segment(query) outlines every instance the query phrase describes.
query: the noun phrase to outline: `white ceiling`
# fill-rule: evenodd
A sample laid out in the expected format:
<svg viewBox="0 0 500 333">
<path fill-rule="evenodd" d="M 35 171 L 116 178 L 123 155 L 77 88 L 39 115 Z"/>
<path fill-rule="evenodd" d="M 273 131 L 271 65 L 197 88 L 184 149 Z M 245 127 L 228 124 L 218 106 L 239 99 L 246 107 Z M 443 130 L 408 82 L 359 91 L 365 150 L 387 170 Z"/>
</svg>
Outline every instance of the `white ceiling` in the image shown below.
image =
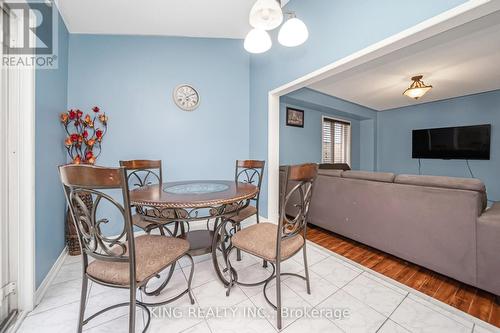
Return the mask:
<svg viewBox="0 0 500 333">
<path fill-rule="evenodd" d="M 142 35 L 156 35 L 202 37 L 233 38 L 244 38 L 250 29 L 248 18 L 251 7 L 256 0 L 121 0 L 57 0 L 58 6 L 69 31 L 73 33 L 101 34 Z"/>
<path fill-rule="evenodd" d="M 312 89 L 380 111 L 399 107 L 440 100 L 482 92 L 500 89 L 500 11 L 483 18 L 433 37 L 403 49 L 364 65 L 323 80 L 310 86 Z M 402 95 L 403 91 L 409 86 L 411 77 L 417 74 L 424 74 L 424 83 L 433 85 L 433 89 L 426 95 L 417 101 Z"/>
</svg>

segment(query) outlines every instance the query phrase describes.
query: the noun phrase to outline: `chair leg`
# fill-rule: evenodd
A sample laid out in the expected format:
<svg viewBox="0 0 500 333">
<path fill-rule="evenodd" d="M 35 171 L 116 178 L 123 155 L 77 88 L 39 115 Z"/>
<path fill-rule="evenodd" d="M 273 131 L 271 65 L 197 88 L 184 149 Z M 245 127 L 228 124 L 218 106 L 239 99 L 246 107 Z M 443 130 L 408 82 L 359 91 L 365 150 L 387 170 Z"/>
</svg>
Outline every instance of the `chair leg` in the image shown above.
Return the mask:
<svg viewBox="0 0 500 333">
<path fill-rule="evenodd" d="M 192 288 L 191 290 L 192 281 L 194 273 L 194 265 L 195 267 L 194 261 L 191 255 L 187 254 L 186 255 L 189 259 L 191 263 L 191 267 L 190 274 L 188 280 L 188 294 L 190 299 L 190 303 L 193 305 L 195 303 L 194 298 L 192 294 Z"/>
<path fill-rule="evenodd" d="M 81 292 L 80 307 L 79 320 L 77 333 L 81 333 L 83 329 L 84 318 L 85 312 L 85 308 L 87 296 L 88 284 L 88 279 L 87 277 L 84 273 L 83 275 Z"/>
<path fill-rule="evenodd" d="M 281 274 L 280 270 L 281 270 L 279 259 L 276 263 L 276 296 L 277 304 L 276 302 L 277 310 L 277 326 L 278 330 L 281 330 L 282 326 L 282 321 L 281 300 Z"/>
<path fill-rule="evenodd" d="M 135 328 L 136 302 L 136 290 L 135 286 L 131 286 L 130 291 L 130 296 L 129 315 L 129 333 L 135 332 Z"/>
<path fill-rule="evenodd" d="M 233 268 L 232 267 L 230 261 L 230 256 L 231 252 L 235 249 L 234 247 L 229 250 L 225 259 L 226 260 L 225 264 L 226 264 L 227 271 L 229 275 L 229 282 L 227 286 L 226 295 L 227 296 L 231 295 L 230 294 L 231 289 L 234 284 Z"/>
<path fill-rule="evenodd" d="M 242 259 L 241 254 L 241 250 L 237 249 L 237 261 L 241 261 Z M 236 227 L 237 232 L 238 231 L 241 231 L 241 224 L 238 224 Z"/>
<path fill-rule="evenodd" d="M 310 294 L 311 294 L 310 283 L 308 267 L 307 259 L 307 255 L 306 246 L 304 242 L 303 250 L 303 254 L 304 264 L 306 283 L 307 293 Z"/>
</svg>

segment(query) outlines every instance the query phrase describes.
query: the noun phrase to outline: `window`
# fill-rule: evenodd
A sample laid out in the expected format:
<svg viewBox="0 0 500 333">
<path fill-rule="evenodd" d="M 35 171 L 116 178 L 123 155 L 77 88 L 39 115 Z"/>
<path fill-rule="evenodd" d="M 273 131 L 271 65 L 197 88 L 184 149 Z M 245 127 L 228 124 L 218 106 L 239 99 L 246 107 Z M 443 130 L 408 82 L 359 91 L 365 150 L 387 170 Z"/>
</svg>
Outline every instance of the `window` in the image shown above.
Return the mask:
<svg viewBox="0 0 500 333">
<path fill-rule="evenodd" d="M 334 119 L 333 118 L 323 117 L 322 136 L 322 163 L 345 163 L 350 165 L 351 141 L 351 126 L 350 122 Z"/>
</svg>

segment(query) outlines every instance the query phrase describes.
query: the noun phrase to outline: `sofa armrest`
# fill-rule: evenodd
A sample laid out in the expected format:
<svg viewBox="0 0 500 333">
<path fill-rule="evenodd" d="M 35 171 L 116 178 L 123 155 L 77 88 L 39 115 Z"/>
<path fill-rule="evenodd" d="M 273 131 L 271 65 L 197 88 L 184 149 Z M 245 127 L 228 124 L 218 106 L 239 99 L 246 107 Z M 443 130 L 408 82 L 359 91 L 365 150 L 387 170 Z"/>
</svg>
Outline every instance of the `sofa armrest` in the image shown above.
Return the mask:
<svg viewBox="0 0 500 333">
<path fill-rule="evenodd" d="M 478 285 L 496 295 L 500 295 L 500 237 L 500 202 L 495 202 L 492 207 L 484 211 L 482 215 L 478 218 L 477 229 L 477 269 Z"/>
</svg>

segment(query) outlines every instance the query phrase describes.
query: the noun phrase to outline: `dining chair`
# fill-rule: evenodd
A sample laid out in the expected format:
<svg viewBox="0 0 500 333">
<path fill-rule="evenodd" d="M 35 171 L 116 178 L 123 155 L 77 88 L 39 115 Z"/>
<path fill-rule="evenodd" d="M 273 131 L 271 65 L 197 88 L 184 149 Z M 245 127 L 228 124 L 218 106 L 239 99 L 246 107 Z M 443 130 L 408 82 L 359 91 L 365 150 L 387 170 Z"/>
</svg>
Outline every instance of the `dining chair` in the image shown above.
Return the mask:
<svg viewBox="0 0 500 333">
<path fill-rule="evenodd" d="M 257 160 L 237 160 L 235 168 L 235 181 L 254 185 L 258 187 L 259 191 L 255 197 L 251 199 L 251 204 L 241 210 L 236 214 L 231 214 L 231 208 L 228 209 L 229 213 L 225 219 L 232 224 L 233 231 L 236 232 L 241 230 L 241 222 L 255 215 L 257 223 L 260 223 L 259 213 L 260 191 L 264 173 L 265 161 Z M 241 251 L 237 249 L 237 260 L 241 261 Z M 267 268 L 267 263 L 265 260 L 263 266 Z"/>
<path fill-rule="evenodd" d="M 67 165 L 59 167 L 60 178 L 63 185 L 65 196 L 79 237 L 83 267 L 78 332 L 82 332 L 83 326 L 93 319 L 109 310 L 124 306 L 129 306 L 129 332 L 135 332 L 135 324 L 136 306 L 141 308 L 148 314 L 143 332 L 149 327 L 150 317 L 148 306 L 160 306 L 178 299 L 188 293 L 192 304 L 194 304 L 191 288 L 194 267 L 192 257 L 187 253 L 190 247 L 188 242 L 182 239 L 148 234 L 134 237 L 131 212 L 129 202 L 129 190 L 125 168 L 108 168 L 85 165 Z M 161 271 L 175 264 L 181 257 L 186 257 L 191 261 L 192 267 L 187 283 L 187 288 L 168 300 L 156 303 L 148 303 L 136 300 L 137 290 L 144 291 L 150 279 L 158 277 Z M 108 287 L 130 289 L 129 301 L 104 308 L 85 319 L 85 309 L 87 302 L 87 293 L 89 280 Z M 112 223 L 103 214 L 107 212 L 116 219 L 113 223 L 113 230 L 118 230 L 118 235 L 111 236 L 103 232 L 103 227 Z M 91 195 L 93 202 L 92 209 L 88 209 L 81 197 L 83 195 Z M 108 193 L 114 193 L 120 191 L 120 201 L 114 198 Z M 111 208 L 116 210 L 118 214 L 110 214 Z"/>
<path fill-rule="evenodd" d="M 244 284 L 238 282 L 238 276 L 230 261 L 230 255 L 233 250 L 240 250 L 270 262 L 275 266 L 275 275 L 259 283 L 264 284 L 264 296 L 266 300 L 277 312 L 277 325 L 280 330 L 282 325 L 281 277 L 287 275 L 298 277 L 306 281 L 306 289 L 310 295 L 310 286 L 306 248 L 306 238 L 308 214 L 314 185 L 317 175 L 317 164 L 304 164 L 293 166 L 285 166 L 280 168 L 282 183 L 280 187 L 279 219 L 277 224 L 271 223 L 265 223 L 255 224 L 235 233 L 231 238 L 226 259 L 226 266 L 230 272 L 226 295 L 229 296 L 231 288 L 236 284 Z M 281 263 L 291 258 L 302 249 L 303 255 L 305 275 L 281 272 Z M 277 304 L 273 304 L 266 295 L 266 288 L 268 283 L 276 278 L 276 296 Z M 293 217 L 285 213 L 290 200 L 295 200 Z"/>
<path fill-rule="evenodd" d="M 126 169 L 127 175 L 127 181 L 130 188 L 141 188 L 145 186 L 156 184 L 163 184 L 162 169 L 162 164 L 161 160 L 121 160 L 119 165 Z M 168 226 L 148 221 L 140 214 L 136 211 L 136 213 L 132 215 L 132 224 L 140 228 L 149 234 L 153 229 L 158 229 L 161 235 L 165 235 L 165 230 L 172 236 L 177 235 L 178 224 L 175 222 L 174 232 L 169 231 Z"/>
</svg>

